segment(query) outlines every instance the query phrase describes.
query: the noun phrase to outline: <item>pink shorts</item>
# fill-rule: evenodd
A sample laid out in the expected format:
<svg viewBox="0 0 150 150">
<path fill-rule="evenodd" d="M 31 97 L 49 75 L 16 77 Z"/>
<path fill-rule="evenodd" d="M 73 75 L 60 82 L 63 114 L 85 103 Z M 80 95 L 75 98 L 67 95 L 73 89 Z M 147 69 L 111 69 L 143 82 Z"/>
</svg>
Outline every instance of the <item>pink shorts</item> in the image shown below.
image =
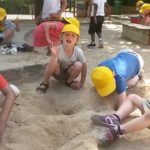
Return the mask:
<svg viewBox="0 0 150 150">
<path fill-rule="evenodd" d="M 33 46 L 36 47 L 41 47 L 48 46 L 48 43 L 47 43 L 44 31 L 44 28 L 42 31 L 41 27 L 42 28 L 40 25 L 36 27 L 34 31 L 33 38 Z"/>
</svg>

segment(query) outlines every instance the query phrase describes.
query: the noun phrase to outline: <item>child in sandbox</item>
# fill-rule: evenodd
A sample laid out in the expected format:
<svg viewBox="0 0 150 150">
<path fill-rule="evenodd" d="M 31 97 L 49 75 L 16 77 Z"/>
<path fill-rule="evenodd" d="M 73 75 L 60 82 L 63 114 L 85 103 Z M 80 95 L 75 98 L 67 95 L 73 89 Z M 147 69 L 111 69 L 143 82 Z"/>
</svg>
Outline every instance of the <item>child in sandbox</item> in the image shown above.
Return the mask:
<svg viewBox="0 0 150 150">
<path fill-rule="evenodd" d="M 40 85 L 37 89 L 37 91 L 41 93 L 45 93 L 47 90 L 49 86 L 49 78 L 52 76 L 56 79 L 60 81 L 65 81 L 66 85 L 76 90 L 80 89 L 84 84 L 86 76 L 87 69 L 86 60 L 81 48 L 76 45 L 79 39 L 80 34 L 79 27 L 78 27 L 73 24 L 67 24 L 69 25 L 65 25 L 62 31 L 62 40 L 63 44 L 59 46 L 52 45 L 51 49 L 52 55 L 49 63 L 47 66 L 42 83 Z M 76 79 L 81 73 L 81 77 L 80 80 L 76 80 Z"/>
</svg>

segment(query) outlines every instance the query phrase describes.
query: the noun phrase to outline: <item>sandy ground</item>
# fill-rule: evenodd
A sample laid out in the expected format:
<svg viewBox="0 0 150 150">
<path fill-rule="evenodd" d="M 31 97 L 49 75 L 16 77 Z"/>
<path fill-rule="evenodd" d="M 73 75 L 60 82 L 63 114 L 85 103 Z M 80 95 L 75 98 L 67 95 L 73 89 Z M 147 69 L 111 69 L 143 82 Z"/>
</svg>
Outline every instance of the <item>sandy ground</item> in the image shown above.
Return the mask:
<svg viewBox="0 0 150 150">
<path fill-rule="evenodd" d="M 90 120 L 91 115 L 96 114 L 107 114 L 113 112 L 113 108 L 115 99 L 115 93 L 105 98 L 101 98 L 96 92 L 93 87 L 90 76 L 92 68 L 96 66 L 98 62 L 114 56 L 121 48 L 131 48 L 142 55 L 145 61 L 144 72 L 144 80 L 140 81 L 136 87 L 128 90 L 128 93 L 136 93 L 146 98 L 150 97 L 150 78 L 149 80 L 150 72 L 149 62 L 150 56 L 150 47 L 141 45 L 121 38 L 122 25 L 106 24 L 103 27 L 103 38 L 106 46 L 102 49 L 97 48 L 93 49 L 87 49 L 86 45 L 91 41 L 87 32 L 88 28 L 88 24 L 81 24 L 81 33 L 80 44 L 87 59 L 88 67 L 88 71 L 85 85 L 81 90 L 77 91 L 70 89 L 63 84 L 56 81 L 52 78 L 50 80 L 50 86 L 46 94 L 40 94 L 35 91 L 36 88 L 42 79 L 42 75 L 31 82 L 26 79 L 17 84 L 21 90 L 21 95 L 17 100 L 3 138 L 0 145 L 0 150 L 101 150 L 106 148 L 98 147 L 97 137 L 99 133 L 103 132 L 104 128 L 93 125 Z M 49 57 L 45 56 L 46 51 L 40 48 L 37 52 L 19 53 L 14 56 L 8 56 L 0 55 L 0 70 L 7 70 L 15 68 L 21 68 L 24 66 L 39 64 L 43 64 L 48 63 Z M 124 136 L 114 144 L 107 148 L 109 150 L 131 150 L 135 149 L 140 150 L 149 150 L 150 144 L 150 130 L 147 128 L 142 131 Z M 30 44 L 32 43 L 32 30 L 34 26 L 32 23 L 25 23 L 21 25 L 23 32 L 16 34 L 16 42 L 26 42 Z M 24 73 L 19 78 L 24 78 Z M 140 114 L 137 112 L 132 115 Z M 26 26 L 27 30 L 24 29 Z"/>
</svg>

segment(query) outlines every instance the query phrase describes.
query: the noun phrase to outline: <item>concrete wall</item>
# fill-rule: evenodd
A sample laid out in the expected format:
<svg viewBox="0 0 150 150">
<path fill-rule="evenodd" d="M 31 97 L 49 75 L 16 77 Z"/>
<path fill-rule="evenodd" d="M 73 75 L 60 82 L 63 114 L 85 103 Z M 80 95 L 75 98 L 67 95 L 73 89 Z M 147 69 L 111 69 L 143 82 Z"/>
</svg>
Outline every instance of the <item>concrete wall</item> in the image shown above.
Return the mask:
<svg viewBox="0 0 150 150">
<path fill-rule="evenodd" d="M 123 24 L 123 27 L 122 36 L 129 39 L 134 41 L 137 42 L 142 43 L 140 44 L 150 45 L 150 27 L 148 26 L 144 26 L 144 25 L 129 23 L 131 24 Z"/>
</svg>

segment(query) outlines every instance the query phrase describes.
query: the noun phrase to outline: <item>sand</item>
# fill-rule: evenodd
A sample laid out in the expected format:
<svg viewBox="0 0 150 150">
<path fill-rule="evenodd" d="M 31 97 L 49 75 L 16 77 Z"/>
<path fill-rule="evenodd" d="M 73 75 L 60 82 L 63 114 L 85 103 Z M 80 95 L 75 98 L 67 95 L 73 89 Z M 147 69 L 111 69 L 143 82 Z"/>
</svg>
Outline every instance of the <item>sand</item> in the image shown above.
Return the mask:
<svg viewBox="0 0 150 150">
<path fill-rule="evenodd" d="M 98 62 L 114 56 L 120 49 L 125 47 L 134 49 L 137 52 L 141 54 L 145 61 L 144 70 L 144 80 L 140 81 L 136 87 L 128 90 L 128 93 L 135 93 L 146 98 L 150 97 L 150 70 L 149 63 L 150 47 L 141 45 L 121 38 L 122 25 L 105 24 L 103 28 L 103 38 L 106 46 L 102 49 L 97 48 L 93 49 L 87 49 L 86 45 L 90 42 L 88 32 L 88 24 L 83 24 L 81 27 L 81 33 L 80 44 L 87 59 L 88 71 L 86 81 L 84 87 L 80 90 L 76 91 L 56 81 L 52 77 L 50 80 L 50 86 L 46 94 L 40 94 L 35 91 L 36 88 L 42 80 L 42 76 L 39 76 L 35 79 L 28 77 L 27 79 L 23 74 L 18 78 L 19 82 L 16 82 L 22 92 L 16 102 L 0 145 L 0 150 L 100 150 L 104 148 L 98 146 L 97 136 L 105 129 L 103 128 L 92 124 L 90 120 L 91 115 L 96 114 L 100 114 L 102 115 L 114 112 L 113 108 L 115 100 L 115 93 L 105 98 L 100 97 L 96 92 L 91 81 L 91 77 L 90 76 L 92 68 L 96 66 Z M 39 64 L 44 64 L 48 62 L 49 58 L 46 54 L 46 50 L 38 49 L 37 52 L 25 53 L 19 53 L 14 56 L 6 56 L 0 55 L 0 66 L 1 70 L 7 70 L 15 68 L 21 68 L 24 66 Z M 110 150 L 124 150 L 122 149 L 131 150 L 135 149 L 138 150 L 149 150 L 150 144 L 150 130 L 147 128 L 139 132 L 127 135 L 122 137 L 107 149 Z M 33 27 L 32 24 L 29 29 L 28 36 L 25 38 L 25 42 L 32 44 L 32 36 L 31 32 Z M 25 27 L 24 23 L 21 27 Z"/>
</svg>

